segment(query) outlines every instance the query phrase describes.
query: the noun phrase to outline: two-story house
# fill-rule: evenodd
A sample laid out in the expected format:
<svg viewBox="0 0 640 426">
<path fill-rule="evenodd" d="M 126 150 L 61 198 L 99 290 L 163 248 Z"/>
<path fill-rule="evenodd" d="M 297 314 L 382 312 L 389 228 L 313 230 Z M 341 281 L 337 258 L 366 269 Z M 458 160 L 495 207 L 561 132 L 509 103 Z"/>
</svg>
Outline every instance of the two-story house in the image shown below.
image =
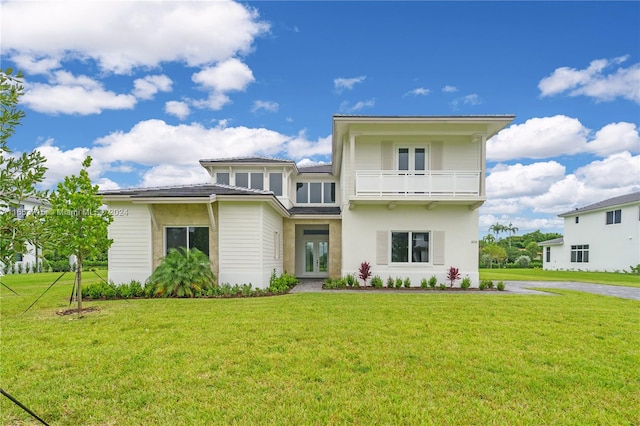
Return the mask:
<svg viewBox="0 0 640 426">
<path fill-rule="evenodd" d="M 13 265 L 4 265 L 0 261 L 0 274 L 6 271 L 14 270 L 15 271 L 19 270 L 23 272 L 32 271 L 36 271 L 41 263 L 41 248 L 36 246 L 27 241 L 24 253 L 20 253 L 16 254 Z M 19 220 L 23 220 L 35 210 L 46 209 L 49 205 L 33 197 L 29 197 L 8 208 L 12 215 Z M 7 266 L 15 268 L 10 270 Z"/>
<path fill-rule="evenodd" d="M 543 248 L 543 269 L 554 270 L 618 271 L 627 270 L 640 264 L 640 191 L 605 200 L 558 215 L 564 219 L 564 237 L 539 243 Z"/>
<path fill-rule="evenodd" d="M 208 254 L 220 283 L 251 283 L 257 287 L 266 287 L 272 271 L 292 273 L 301 278 L 338 277 L 356 273 L 363 260 L 370 262 L 374 275 L 410 278 L 414 286 L 434 275 L 443 283 L 449 266 L 456 266 L 478 286 L 478 209 L 485 200 L 485 142 L 513 120 L 513 115 L 477 116 L 438 116 L 394 117 L 335 115 L 333 119 L 332 164 L 299 168 L 293 161 L 265 158 L 206 159 L 199 162 L 211 175 L 211 184 L 103 191 L 104 200 L 115 217 L 109 231 L 114 243 L 109 252 L 109 279 L 118 282 L 145 280 L 171 247 L 196 247 Z"/>
</svg>

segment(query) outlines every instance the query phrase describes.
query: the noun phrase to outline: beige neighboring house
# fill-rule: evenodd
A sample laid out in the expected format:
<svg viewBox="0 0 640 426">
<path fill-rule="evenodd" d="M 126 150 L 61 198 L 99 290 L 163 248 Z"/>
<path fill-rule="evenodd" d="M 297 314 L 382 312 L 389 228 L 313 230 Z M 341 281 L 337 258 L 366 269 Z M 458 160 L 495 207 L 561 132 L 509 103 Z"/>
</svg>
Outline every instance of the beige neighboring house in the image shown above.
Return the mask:
<svg viewBox="0 0 640 426">
<path fill-rule="evenodd" d="M 538 243 L 543 249 L 543 269 L 552 270 L 616 271 L 629 271 L 631 266 L 635 267 L 640 264 L 640 191 L 605 200 L 558 215 L 564 219 L 564 237 Z"/>
<path fill-rule="evenodd" d="M 135 280 L 145 281 L 171 247 L 196 247 L 208 254 L 220 283 L 250 283 L 256 287 L 267 287 L 272 271 L 293 273 L 300 278 L 321 279 L 356 274 L 361 262 L 369 261 L 374 275 L 409 278 L 414 286 L 434 275 L 443 283 L 449 266 L 459 267 L 462 277 L 468 276 L 474 286 L 478 286 L 478 209 L 485 201 L 486 141 L 514 120 L 513 115 L 467 116 L 358 116 L 336 115 L 333 119 L 332 164 L 299 168 L 294 161 L 260 157 L 199 160 L 212 178 L 208 184 L 103 191 L 104 201 L 115 216 L 108 233 L 114 242 L 109 251 L 109 279 L 117 283 Z"/>
</svg>

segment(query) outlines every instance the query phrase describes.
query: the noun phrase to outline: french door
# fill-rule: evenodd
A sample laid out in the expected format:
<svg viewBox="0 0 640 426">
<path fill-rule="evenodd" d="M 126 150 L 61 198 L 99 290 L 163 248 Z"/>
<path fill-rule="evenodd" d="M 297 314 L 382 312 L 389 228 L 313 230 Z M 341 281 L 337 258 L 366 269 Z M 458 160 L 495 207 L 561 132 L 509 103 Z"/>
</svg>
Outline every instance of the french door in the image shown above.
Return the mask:
<svg viewBox="0 0 640 426">
<path fill-rule="evenodd" d="M 304 239 L 304 275 L 311 277 L 324 277 L 328 276 L 329 246 L 328 237 L 318 236 L 313 238 L 308 237 Z"/>
</svg>

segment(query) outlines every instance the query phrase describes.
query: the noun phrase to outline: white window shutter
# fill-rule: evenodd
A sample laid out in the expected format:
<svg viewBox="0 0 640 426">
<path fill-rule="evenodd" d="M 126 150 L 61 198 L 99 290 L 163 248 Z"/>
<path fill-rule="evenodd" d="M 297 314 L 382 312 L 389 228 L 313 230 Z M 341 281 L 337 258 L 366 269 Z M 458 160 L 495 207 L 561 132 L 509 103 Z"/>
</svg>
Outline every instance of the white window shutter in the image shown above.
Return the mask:
<svg viewBox="0 0 640 426">
<path fill-rule="evenodd" d="M 393 147 L 393 143 L 389 141 L 382 141 L 382 149 L 381 166 L 382 170 L 394 170 L 393 163 L 394 158 Z"/>
<path fill-rule="evenodd" d="M 389 251 L 388 247 L 389 247 L 388 241 L 389 235 L 388 231 L 377 231 L 376 252 L 376 264 L 381 265 L 387 265 L 389 257 Z"/>
<path fill-rule="evenodd" d="M 445 235 L 444 231 L 432 231 L 433 243 L 433 265 L 445 265 Z"/>
<path fill-rule="evenodd" d="M 430 154 L 431 170 L 443 170 L 443 146 L 442 142 L 432 142 L 430 148 Z"/>
</svg>

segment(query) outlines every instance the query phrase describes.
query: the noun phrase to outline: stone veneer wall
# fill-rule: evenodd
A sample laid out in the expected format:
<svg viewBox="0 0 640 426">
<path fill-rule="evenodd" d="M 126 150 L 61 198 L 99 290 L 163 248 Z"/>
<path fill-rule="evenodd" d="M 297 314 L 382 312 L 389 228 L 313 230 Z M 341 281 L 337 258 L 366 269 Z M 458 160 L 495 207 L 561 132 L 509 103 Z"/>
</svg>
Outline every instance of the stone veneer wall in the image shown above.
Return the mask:
<svg viewBox="0 0 640 426">
<path fill-rule="evenodd" d="M 217 277 L 219 273 L 218 232 L 218 222 L 215 229 L 211 229 L 207 208 L 205 204 L 155 204 L 151 206 L 156 222 L 157 226 L 152 228 L 152 246 L 153 266 L 154 270 L 159 264 L 161 259 L 164 255 L 164 227 L 169 226 L 205 226 L 209 227 L 209 257 L 212 271 Z M 216 223 L 218 219 L 218 206 L 216 202 L 212 206 Z"/>
<path fill-rule="evenodd" d="M 284 243 L 283 252 L 283 266 L 285 271 L 291 274 L 296 274 L 295 259 L 296 225 L 329 225 L 329 276 L 332 278 L 340 278 L 342 271 L 342 223 L 340 219 L 295 219 L 285 218 L 283 225 L 283 239 Z"/>
</svg>

